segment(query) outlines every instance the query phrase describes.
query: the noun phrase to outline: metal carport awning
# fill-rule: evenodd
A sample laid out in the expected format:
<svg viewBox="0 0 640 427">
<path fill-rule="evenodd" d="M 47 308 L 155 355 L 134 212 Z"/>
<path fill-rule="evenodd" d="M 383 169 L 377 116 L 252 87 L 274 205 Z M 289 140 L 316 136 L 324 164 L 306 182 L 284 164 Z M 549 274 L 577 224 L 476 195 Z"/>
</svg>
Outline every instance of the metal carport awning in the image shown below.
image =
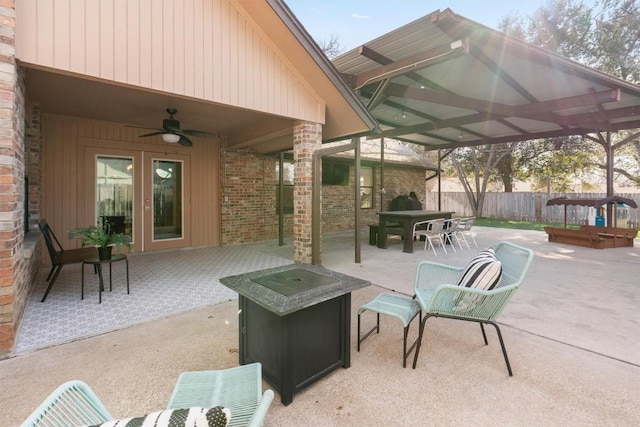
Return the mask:
<svg viewBox="0 0 640 427">
<path fill-rule="evenodd" d="M 336 58 L 332 61 L 380 124 L 381 133 L 369 136 L 370 139 L 389 137 L 424 146 L 427 150 L 451 149 L 459 147 L 512 142 L 573 135 L 582 135 L 602 145 L 607 155 L 607 195 L 613 195 L 613 153 L 616 148 L 640 137 L 640 132 L 634 132 L 622 141 L 612 144 L 611 133 L 621 130 L 640 128 L 640 87 L 613 77 L 469 20 L 447 9 L 432 13 L 371 41 Z"/>
</svg>

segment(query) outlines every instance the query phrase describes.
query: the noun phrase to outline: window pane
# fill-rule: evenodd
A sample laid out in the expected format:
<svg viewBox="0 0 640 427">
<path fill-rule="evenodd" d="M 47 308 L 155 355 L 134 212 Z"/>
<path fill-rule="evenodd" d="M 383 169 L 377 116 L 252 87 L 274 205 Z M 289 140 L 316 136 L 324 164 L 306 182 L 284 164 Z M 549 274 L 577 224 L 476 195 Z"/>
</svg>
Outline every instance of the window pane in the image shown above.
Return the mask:
<svg viewBox="0 0 640 427">
<path fill-rule="evenodd" d="M 360 183 L 361 187 L 360 192 L 361 204 L 361 208 L 366 209 L 373 208 L 373 168 L 369 167 L 361 167 L 361 172 Z"/>
<path fill-rule="evenodd" d="M 283 177 L 283 183 L 286 185 L 294 185 L 294 166 L 293 161 L 289 160 L 285 160 L 283 163 L 283 170 L 284 168 Z M 279 162 L 277 161 L 275 169 L 276 174 L 274 179 L 278 182 L 279 176 Z"/>
<path fill-rule="evenodd" d="M 96 160 L 96 225 L 109 225 L 113 232 L 122 233 L 132 236 L 133 204 L 133 159 L 102 156 L 98 156 Z"/>
<path fill-rule="evenodd" d="M 182 190 L 182 162 L 178 161 L 164 160 L 153 160 L 153 211 L 154 217 L 153 236 L 153 240 L 161 240 L 183 238 L 183 218 L 182 209 L 183 203 Z"/>
</svg>

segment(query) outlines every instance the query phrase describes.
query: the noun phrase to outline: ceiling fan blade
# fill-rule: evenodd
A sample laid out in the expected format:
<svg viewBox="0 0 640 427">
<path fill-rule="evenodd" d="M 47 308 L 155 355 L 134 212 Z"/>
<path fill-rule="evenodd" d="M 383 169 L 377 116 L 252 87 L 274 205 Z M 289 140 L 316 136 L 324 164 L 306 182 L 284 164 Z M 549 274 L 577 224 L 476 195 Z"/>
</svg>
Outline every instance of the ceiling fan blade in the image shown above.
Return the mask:
<svg viewBox="0 0 640 427">
<path fill-rule="evenodd" d="M 140 129 L 157 130 L 159 131 L 162 130 L 162 129 L 154 127 L 136 126 L 134 125 L 125 125 L 125 127 L 135 128 Z"/>
<path fill-rule="evenodd" d="M 193 145 L 191 140 L 186 137 L 187 136 L 180 135 L 180 139 L 178 142 L 179 144 L 184 146 L 186 147 L 190 147 Z"/>
<path fill-rule="evenodd" d="M 184 133 L 184 134 L 192 136 L 208 138 L 211 137 L 215 137 L 216 135 L 205 131 L 193 130 L 180 130 L 180 132 Z"/>
<path fill-rule="evenodd" d="M 157 131 L 159 132 L 155 132 L 141 135 L 138 137 L 146 137 L 158 135 L 165 133 L 167 132 L 163 131 Z"/>
</svg>

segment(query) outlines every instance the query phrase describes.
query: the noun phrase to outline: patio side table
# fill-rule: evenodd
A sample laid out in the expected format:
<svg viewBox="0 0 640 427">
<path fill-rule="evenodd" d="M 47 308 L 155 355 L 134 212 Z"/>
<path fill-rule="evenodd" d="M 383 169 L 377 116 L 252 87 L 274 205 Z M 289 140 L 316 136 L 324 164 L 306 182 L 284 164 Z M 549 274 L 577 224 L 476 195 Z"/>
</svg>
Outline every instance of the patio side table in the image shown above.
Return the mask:
<svg viewBox="0 0 640 427">
<path fill-rule="evenodd" d="M 129 281 L 129 271 L 128 260 L 125 254 L 115 254 L 110 259 L 102 260 L 97 257 L 93 257 L 83 260 L 81 274 L 81 299 L 84 299 L 84 268 L 86 264 L 90 264 L 96 267 L 99 278 L 99 303 L 101 303 L 101 295 L 104 288 L 104 283 L 102 271 L 102 264 L 109 264 L 109 290 L 112 291 L 112 264 L 121 261 L 125 261 L 126 267 L 126 274 L 127 294 L 130 294 Z"/>
</svg>

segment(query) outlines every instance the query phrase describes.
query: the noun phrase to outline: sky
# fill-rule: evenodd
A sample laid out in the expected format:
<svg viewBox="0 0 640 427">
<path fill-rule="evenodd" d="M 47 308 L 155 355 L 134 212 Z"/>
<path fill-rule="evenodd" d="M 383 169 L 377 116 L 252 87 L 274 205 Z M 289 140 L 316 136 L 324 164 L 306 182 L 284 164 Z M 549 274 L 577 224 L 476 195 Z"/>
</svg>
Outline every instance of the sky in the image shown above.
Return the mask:
<svg viewBox="0 0 640 427">
<path fill-rule="evenodd" d="M 489 27 L 496 29 L 501 18 L 516 13 L 522 16 L 529 16 L 540 6 L 546 4 L 547 0 L 451 0 L 447 1 L 433 0 L 285 0 L 286 3 L 313 38 L 317 41 L 329 39 L 330 35 L 335 35 L 341 46 L 346 50 L 350 50 L 432 12 L 449 8 L 455 13 Z"/>
</svg>

